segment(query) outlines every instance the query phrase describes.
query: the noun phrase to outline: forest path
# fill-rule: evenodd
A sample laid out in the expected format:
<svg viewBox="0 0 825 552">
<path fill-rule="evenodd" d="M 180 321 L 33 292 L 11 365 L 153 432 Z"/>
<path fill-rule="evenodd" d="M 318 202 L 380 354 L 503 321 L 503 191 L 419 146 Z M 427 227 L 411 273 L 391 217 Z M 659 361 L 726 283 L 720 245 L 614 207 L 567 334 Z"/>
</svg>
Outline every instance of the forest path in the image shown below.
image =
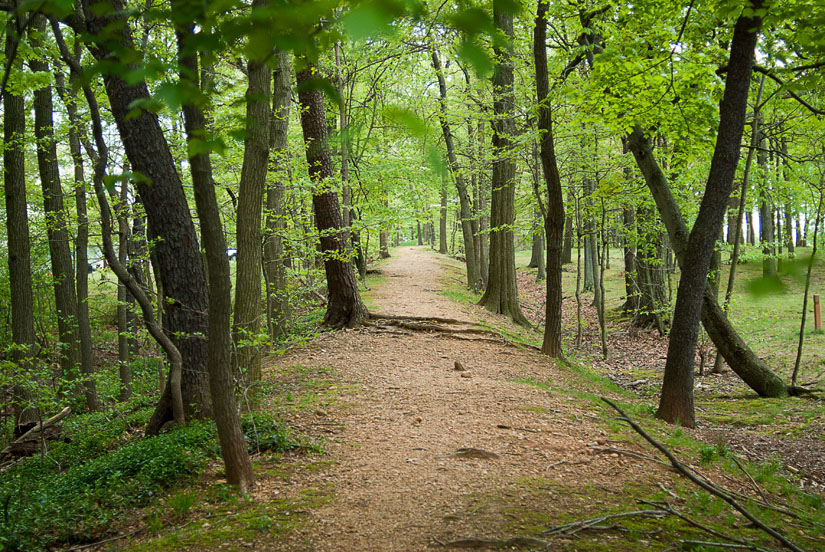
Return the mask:
<svg viewBox="0 0 825 552">
<path fill-rule="evenodd" d="M 619 494 L 627 477 L 638 478 L 649 466 L 628 474 L 628 461 L 615 455 L 592 453 L 596 441 L 603 444 L 604 432 L 576 399 L 514 380 L 528 378 L 564 388 L 566 375 L 556 364 L 536 352 L 507 345 L 397 329 L 367 327 L 324 335 L 310 345 L 274 359 L 270 373 L 285 374 L 299 365 L 302 371 L 333 374 L 338 399 L 323 410 L 310 410 L 289 421 L 311 436 L 328 427 L 323 469 L 302 471 L 275 489 L 265 482 L 255 500 L 280 499 L 321 488 L 330 500 L 305 512 L 310 519 L 269 544 L 257 540 L 255 549 L 333 551 L 415 551 L 466 537 L 509 537 L 525 533 L 525 528 L 555 518 L 551 511 L 577 512 L 598 506 L 602 501 L 575 491 L 590 483 Z M 448 278 L 459 277 L 446 269 L 450 261 L 423 248 L 396 248 L 393 256 L 379 266 L 384 278 L 367 296 L 374 312 L 410 316 L 435 316 L 474 321 L 492 317 L 477 307 L 454 303 L 440 293 Z M 456 455 L 460 448 L 487 451 L 471 453 L 470 458 Z M 457 360 L 468 369 L 464 373 L 453 368 Z"/>
</svg>

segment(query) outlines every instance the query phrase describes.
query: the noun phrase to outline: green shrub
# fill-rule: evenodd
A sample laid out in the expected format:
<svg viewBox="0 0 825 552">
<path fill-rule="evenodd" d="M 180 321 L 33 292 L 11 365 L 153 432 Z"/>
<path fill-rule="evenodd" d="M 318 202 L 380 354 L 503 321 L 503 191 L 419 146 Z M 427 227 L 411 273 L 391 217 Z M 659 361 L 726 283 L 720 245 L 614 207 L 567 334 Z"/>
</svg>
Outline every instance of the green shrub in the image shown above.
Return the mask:
<svg viewBox="0 0 825 552">
<path fill-rule="evenodd" d="M 244 416 L 242 420 L 242 426 L 249 452 L 256 453 L 271 451 L 276 452 L 285 452 L 299 448 L 303 445 L 293 438 L 290 428 L 284 424 L 278 419 L 267 413 L 251 413 Z"/>
<path fill-rule="evenodd" d="M 205 422 L 194 422 L 168 433 L 144 439 L 131 441 L 109 450 L 118 444 L 127 426 L 127 419 L 118 417 L 107 419 L 101 413 L 78 418 L 74 423 L 85 423 L 87 431 L 74 433 L 74 441 L 56 445 L 46 457 L 37 456 L 23 460 L 0 475 L 0 503 L 3 507 L 3 522 L 0 526 L 0 549 L 10 552 L 44 550 L 58 543 L 69 544 L 92 541 L 101 537 L 111 523 L 124 509 L 149 503 L 163 489 L 200 473 L 208 459 L 218 454 L 215 425 Z"/>
</svg>

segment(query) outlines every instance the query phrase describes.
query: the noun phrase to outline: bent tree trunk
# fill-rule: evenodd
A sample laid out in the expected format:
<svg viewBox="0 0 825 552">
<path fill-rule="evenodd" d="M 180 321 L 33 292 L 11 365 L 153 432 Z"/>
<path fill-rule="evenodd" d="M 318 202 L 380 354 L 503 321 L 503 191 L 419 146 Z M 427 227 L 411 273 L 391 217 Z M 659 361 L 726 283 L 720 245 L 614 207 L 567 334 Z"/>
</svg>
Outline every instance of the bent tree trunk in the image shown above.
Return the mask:
<svg viewBox="0 0 825 552">
<path fill-rule="evenodd" d="M 701 321 L 717 349 L 734 372 L 752 389 L 762 397 L 783 397 L 788 395 L 790 390 L 783 380 L 775 373 L 751 350 L 732 325 L 721 308 L 714 294 L 709 289 L 705 291 L 701 314 Z M 636 126 L 629 136 L 629 146 L 652 194 L 659 213 L 667 229 L 668 235 L 679 265 L 682 266 L 686 255 L 689 231 L 667 182 L 666 176 L 653 156 L 651 144 L 644 136 L 640 127 Z"/>
<path fill-rule="evenodd" d="M 310 177 L 314 187 L 312 198 L 316 225 L 319 230 L 328 290 L 327 310 L 324 319 L 324 325 L 334 328 L 355 327 L 370 316 L 361 300 L 342 230 L 340 209 L 337 194 L 330 186 L 329 182 L 334 176 L 327 138 L 327 132 L 325 110 L 321 90 L 312 87 L 312 80 L 315 76 L 316 69 L 304 59 L 296 59 L 297 63 L 304 67 L 297 75 L 300 102 L 303 107 L 301 111 L 301 124 L 303 131 Z"/>
<path fill-rule="evenodd" d="M 515 102 L 513 86 L 514 82 L 514 68 L 511 54 L 508 49 L 498 46 L 494 49 L 498 62 L 495 67 L 492 80 L 493 90 L 493 134 L 492 141 L 494 156 L 492 172 L 491 229 L 489 273 L 486 290 L 479 303 L 491 312 L 508 316 L 514 323 L 525 326 L 529 324 L 520 309 L 516 279 L 514 238 L 516 167 L 513 157 L 514 137 L 517 131 L 514 119 Z M 512 41 L 513 35 L 513 14 L 509 6 L 503 6 L 501 2 L 493 2 L 493 11 L 496 27 Z"/>
<path fill-rule="evenodd" d="M 149 239 L 156 243 L 153 252 L 159 264 L 159 272 L 165 296 L 165 324 L 181 354 L 184 368 L 181 383 L 184 407 L 188 416 L 208 417 L 212 415 L 212 406 L 208 388 L 207 363 L 207 318 L 208 302 L 205 272 L 198 239 L 179 175 L 156 114 L 144 109 L 133 109 L 134 104 L 149 102 L 150 96 L 145 80 L 132 83 L 125 81 L 121 69 L 103 73 L 105 89 L 127 156 L 134 171 L 138 174 L 137 189 L 146 212 L 149 224 Z M 135 52 L 131 29 L 125 18 L 128 11 L 123 0 L 92 0 L 83 4 L 85 27 L 76 31 L 90 33 L 95 37 L 89 47 L 96 60 L 108 62 L 117 58 L 117 52 Z M 168 384 L 146 429 L 150 433 L 157 432 L 164 423 L 172 418 L 172 402 Z"/>
<path fill-rule="evenodd" d="M 705 191 L 697 219 L 688 237 L 687 246 L 690 255 L 683 255 L 682 268 L 669 344 L 661 397 L 657 416 L 671 423 L 680 422 L 687 427 L 695 427 L 695 417 L 693 403 L 693 364 L 704 295 L 707 288 L 707 275 L 716 240 L 719 235 L 739 156 L 740 143 L 743 131 L 754 51 L 761 19 L 757 14 L 752 18 L 741 15 L 735 25 L 724 93 L 720 108 L 720 124 Z M 755 8 L 761 7 L 761 0 L 753 2 Z"/>
</svg>

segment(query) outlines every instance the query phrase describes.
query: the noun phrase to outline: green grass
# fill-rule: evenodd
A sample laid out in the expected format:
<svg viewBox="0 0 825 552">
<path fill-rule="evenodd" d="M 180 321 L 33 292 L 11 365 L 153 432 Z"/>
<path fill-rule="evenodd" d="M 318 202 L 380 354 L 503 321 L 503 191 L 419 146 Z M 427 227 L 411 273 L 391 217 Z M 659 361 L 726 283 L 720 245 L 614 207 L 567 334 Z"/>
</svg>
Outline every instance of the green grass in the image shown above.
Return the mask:
<svg viewBox="0 0 825 552">
<path fill-rule="evenodd" d="M 550 379 L 524 378 L 515 381 L 567 398 L 588 407 L 609 433 L 612 441 L 628 441 L 648 449 L 648 455 L 665 459 L 628 426 L 616 420 L 614 411 L 598 399 L 601 394 L 621 395 L 620 406 L 654 438 L 670 450 L 687 466 L 699 465 L 702 473 L 709 469 L 723 470 L 734 482 L 724 481 L 723 486 L 749 490 L 750 484 L 739 463 L 770 498 L 771 502 L 793 511 L 797 517 L 788 518 L 772 508 L 762 507 L 751 500 L 740 499 L 743 504 L 760 519 L 786 533 L 789 521 L 797 525 L 791 536 L 803 547 L 813 540 L 822 544 L 825 540 L 825 514 L 822 510 L 823 497 L 802 491 L 796 481 L 796 475 L 784 469 L 781 461 L 756 463 L 741 458 L 738 465 L 733 459 L 733 454 L 724 443 L 709 444 L 696 440 L 679 426 L 672 426 L 654 418 L 652 405 L 640 401 L 631 393 L 619 389 L 607 379 L 582 365 L 571 364 L 567 369 L 577 377 L 570 387 L 559 387 Z M 766 534 L 748 527 L 725 502 L 675 474 L 627 483 L 621 494 L 605 495 L 602 490 L 581 482 L 572 485 L 539 477 L 516 476 L 514 483 L 531 490 L 532 499 L 526 501 L 511 493 L 489 497 L 481 507 L 512 518 L 507 528 L 516 534 L 532 534 L 541 537 L 541 531 L 551 526 L 612 513 L 639 509 L 639 500 L 671 502 L 678 510 L 719 532 L 745 538 L 765 547 L 776 547 Z M 708 540 L 708 535 L 674 516 L 658 519 L 631 518 L 615 522 L 625 529 L 619 540 L 606 539 L 603 533 L 581 532 L 574 544 L 556 540 L 559 550 L 633 550 L 641 544 L 645 549 L 664 550 L 680 540 Z M 786 401 L 751 401 L 755 404 L 765 404 L 764 412 L 753 408 L 754 423 L 767 423 L 773 417 L 784 415 L 791 419 L 802 414 L 811 415 L 800 399 L 794 399 L 790 406 Z M 577 493 L 590 498 L 572 509 L 568 503 L 560 514 L 551 495 L 567 497 Z M 661 482 L 669 491 L 658 487 Z M 530 404 L 520 409 L 531 410 Z M 674 495 L 681 497 L 674 504 Z"/>
</svg>

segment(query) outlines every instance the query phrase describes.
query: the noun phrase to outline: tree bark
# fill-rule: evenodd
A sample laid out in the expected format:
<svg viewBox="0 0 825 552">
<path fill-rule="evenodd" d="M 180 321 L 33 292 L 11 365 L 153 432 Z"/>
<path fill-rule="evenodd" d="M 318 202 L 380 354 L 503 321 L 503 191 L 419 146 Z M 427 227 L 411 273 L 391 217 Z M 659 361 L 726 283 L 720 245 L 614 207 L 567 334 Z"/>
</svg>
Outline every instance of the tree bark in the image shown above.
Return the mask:
<svg viewBox="0 0 825 552">
<path fill-rule="evenodd" d="M 69 147 L 74 169 L 74 187 L 77 218 L 77 229 L 75 241 L 75 263 L 78 335 L 79 339 L 80 371 L 83 376 L 87 407 L 91 411 L 95 411 L 100 407 L 94 374 L 94 362 L 88 304 L 88 277 L 89 273 L 88 252 L 89 226 L 84 168 L 79 134 L 80 120 L 75 95 L 66 89 L 64 74 L 56 72 L 56 85 L 66 107 L 70 123 L 69 132 Z"/>
<path fill-rule="evenodd" d="M 243 434 L 234 393 L 233 374 L 230 355 L 231 341 L 230 331 L 232 306 L 229 261 L 226 255 L 226 245 L 215 190 L 209 153 L 199 153 L 189 156 L 195 198 L 208 268 L 208 360 L 209 386 L 227 482 L 238 487 L 241 494 L 247 494 L 254 483 L 251 464 Z M 200 90 L 197 46 L 189 43 L 194 36 L 194 23 L 186 22 L 176 26 L 181 85 L 186 85 L 195 90 Z M 188 142 L 206 139 L 206 119 L 202 107 L 190 98 L 183 106 L 185 128 Z M 183 13 L 192 13 L 191 0 L 172 0 L 172 8 Z M 264 116 L 267 133 L 256 138 L 266 141 L 264 149 L 268 148 L 268 101 L 263 114 L 256 113 L 256 117 Z M 255 76 L 266 79 L 266 89 L 270 88 L 268 71 L 263 71 Z M 253 8 L 260 6 L 267 0 L 254 0 Z M 261 295 L 259 281 L 257 293 Z"/>
<path fill-rule="evenodd" d="M 554 143 L 552 111 L 549 95 L 549 78 L 547 69 L 546 34 L 548 4 L 540 0 L 537 9 L 535 24 L 533 49 L 536 72 L 536 83 L 537 99 L 539 103 L 538 124 L 540 135 L 540 148 L 539 152 L 548 200 L 547 208 L 544 217 L 544 231 L 546 235 L 546 250 L 547 260 L 546 274 L 545 325 L 542 347 L 542 352 L 553 358 L 563 358 L 561 339 L 562 301 L 562 255 L 565 215 L 561 183 Z"/>
<path fill-rule="evenodd" d="M 492 141 L 494 156 L 492 175 L 491 230 L 489 277 L 486 290 L 479 303 L 491 312 L 508 316 L 516 324 L 530 326 L 520 309 L 516 279 L 514 237 L 516 173 L 516 166 L 513 157 L 513 139 L 516 133 L 514 117 L 515 101 L 513 88 L 514 74 L 512 57 L 507 47 L 496 46 L 494 50 L 497 61 L 492 78 L 493 92 L 493 136 Z M 503 5 L 502 0 L 493 0 L 493 14 L 496 27 L 512 42 L 513 36 L 513 15 L 510 7 Z"/>
<path fill-rule="evenodd" d="M 124 402 L 132 397 L 130 355 L 128 333 L 129 329 L 128 322 L 128 292 L 123 282 L 119 282 L 117 290 L 118 306 L 117 304 L 118 346 L 118 360 L 120 380 L 119 400 Z M 115 210 L 118 226 L 118 261 L 125 266 L 128 266 L 128 250 L 130 241 L 129 212 L 127 203 L 128 197 L 128 182 L 122 180 L 119 197 L 112 193 L 112 199 L 115 203 Z"/>
<path fill-rule="evenodd" d="M 156 243 L 154 248 L 165 297 L 165 325 L 182 355 L 184 368 L 181 385 L 186 416 L 211 416 L 212 408 L 207 375 L 207 317 L 208 301 L 205 272 L 197 236 L 180 179 L 168 145 L 159 124 L 157 115 L 144 109 L 135 109 L 133 105 L 148 101 L 150 97 L 145 81 L 130 83 L 114 72 L 104 72 L 103 77 L 107 95 L 123 145 L 132 167 L 137 172 L 137 189 L 147 214 L 150 240 Z M 75 30 L 89 33 L 96 38 L 88 46 L 96 60 L 110 62 L 118 56 L 117 52 L 135 52 L 131 31 L 126 17 L 127 11 L 123 0 L 84 0 L 82 4 L 85 26 Z M 165 421 L 172 419 L 172 402 L 168 384 L 146 429 L 151 433 L 158 431 Z"/>
<path fill-rule="evenodd" d="M 638 311 L 640 302 L 640 293 L 636 257 L 636 250 L 635 243 L 638 241 L 636 237 L 637 231 L 636 226 L 636 211 L 634 206 L 630 205 L 622 205 L 622 222 L 624 226 L 623 249 L 624 269 L 625 291 L 626 296 L 625 301 L 620 309 L 622 312 L 635 314 Z M 630 151 L 625 149 L 624 154 Z"/>
<path fill-rule="evenodd" d="M 270 130 L 270 149 L 272 153 L 272 169 L 275 175 L 267 190 L 266 239 L 264 245 L 264 271 L 267 283 L 267 303 L 270 338 L 274 340 L 286 334 L 286 325 L 290 314 L 284 257 L 283 234 L 286 228 L 284 217 L 283 201 L 289 161 L 288 146 L 289 106 L 291 99 L 291 76 L 292 72 L 289 53 L 279 50 L 276 55 L 277 64 L 273 74 L 273 100 Z"/>
<path fill-rule="evenodd" d="M 247 63 L 248 86 L 246 93 L 246 137 L 244 143 L 244 154 L 238 198 L 237 250 L 233 333 L 235 349 L 235 367 L 248 386 L 261 380 L 261 355 L 260 346 L 256 345 L 256 337 L 260 333 L 261 301 L 262 211 L 269 157 L 271 109 L 269 104 L 271 93 L 270 77 L 272 72 L 263 61 L 249 59 Z M 265 0 L 253 2 L 253 13 L 265 5 Z"/>
<path fill-rule="evenodd" d="M 342 232 L 337 193 L 329 188 L 329 182 L 334 178 L 327 137 L 325 110 L 321 91 L 313 86 L 316 68 L 303 59 L 298 59 L 298 63 L 306 67 L 297 74 L 300 102 L 302 106 L 301 119 L 310 178 L 314 186 L 312 199 L 316 223 L 320 235 L 328 292 L 327 310 L 324 319 L 324 325 L 334 328 L 355 327 L 370 316 L 362 303 Z"/>
<path fill-rule="evenodd" d="M 155 242 L 154 253 L 157 259 L 165 298 L 165 325 L 181 354 L 185 368 L 182 375 L 181 388 L 186 415 L 208 417 L 213 413 L 207 372 L 207 317 L 208 301 L 205 272 L 198 239 L 180 179 L 166 139 L 154 113 L 133 106 L 151 99 L 145 81 L 129 83 L 119 74 L 104 72 L 103 79 L 112 112 L 127 156 L 138 177 L 135 182 L 149 221 L 149 239 Z M 98 61 L 110 62 L 118 57 L 117 52 L 135 52 L 131 29 L 126 19 L 127 10 L 123 0 L 82 0 L 84 27 L 75 28 L 79 33 L 88 32 L 96 38 L 88 47 Z M 172 418 L 172 402 L 168 384 L 147 427 L 148 433 L 157 432 L 164 423 Z"/>
<path fill-rule="evenodd" d="M 35 136 L 37 141 L 37 157 L 52 269 L 59 338 L 59 359 L 63 376 L 70 381 L 77 380 L 80 361 L 79 338 L 77 326 L 77 302 L 68 224 L 59 172 L 53 121 L 53 98 L 51 86 L 45 86 L 34 91 Z M 39 57 L 28 61 L 33 72 L 49 72 L 49 65 Z M 37 15 L 34 27 L 42 36 L 46 21 L 42 15 Z M 81 386 L 75 386 L 74 392 L 80 392 Z"/>
<path fill-rule="evenodd" d="M 447 94 L 446 81 L 444 76 L 438 51 L 432 46 L 431 55 L 431 61 L 439 83 L 439 119 L 448 156 L 448 163 L 458 192 L 460 209 L 460 219 L 465 251 L 465 261 L 467 269 L 468 287 L 476 291 L 479 287 L 480 271 L 474 253 L 474 236 L 471 223 L 472 217 L 472 204 L 467 185 L 458 163 L 457 156 L 450 124 L 447 118 Z"/>
<path fill-rule="evenodd" d="M 788 395 L 789 389 L 780 377 L 775 374 L 748 346 L 732 326 L 712 293 L 704 293 L 701 315 L 702 323 L 717 348 L 733 371 L 752 389 L 764 397 L 783 397 Z M 640 127 L 636 126 L 628 139 L 630 148 L 653 196 L 660 215 L 665 225 L 679 265 L 684 267 L 684 261 L 687 254 L 689 231 L 667 183 L 667 179 L 653 156 L 652 148 L 648 139 L 645 138 Z"/>
<path fill-rule="evenodd" d="M 760 121 L 758 138 L 757 162 L 761 168 L 763 177 L 758 183 L 759 199 L 759 239 L 764 257 L 763 262 L 763 278 L 777 278 L 777 262 L 775 244 L 775 233 L 773 213 L 773 203 L 770 197 L 770 185 L 767 177 L 770 173 L 766 149 L 766 139 L 764 128 Z"/>
<path fill-rule="evenodd" d="M 38 421 L 39 415 L 34 396 L 21 382 L 32 380 L 38 349 L 35 337 L 34 324 L 30 247 L 25 172 L 25 132 L 26 118 L 24 97 L 7 89 L 3 95 L 3 130 L 4 134 L 3 169 L 7 237 L 12 336 L 14 347 L 11 355 L 16 367 L 15 372 L 17 383 L 12 390 L 15 433 L 17 433 Z M 15 51 L 19 40 L 20 20 L 15 16 L 8 24 L 6 31 L 5 52 Z M 18 72 L 22 70 L 22 62 L 16 61 L 8 70 Z"/>
<path fill-rule="evenodd" d="M 725 88 L 720 107 L 720 124 L 705 191 L 697 219 L 688 237 L 687 249 L 691 253 L 682 257 L 682 270 L 677 296 L 661 395 L 657 417 L 671 423 L 679 422 L 686 427 L 695 427 L 693 400 L 693 369 L 699 322 L 707 283 L 707 274 L 716 241 L 719 235 L 739 157 L 740 146 L 744 125 L 754 52 L 761 21 L 761 16 L 746 17 L 743 13 L 737 20 L 732 39 Z M 751 3 L 756 11 L 762 7 L 762 0 L 755 0 Z"/>
</svg>

